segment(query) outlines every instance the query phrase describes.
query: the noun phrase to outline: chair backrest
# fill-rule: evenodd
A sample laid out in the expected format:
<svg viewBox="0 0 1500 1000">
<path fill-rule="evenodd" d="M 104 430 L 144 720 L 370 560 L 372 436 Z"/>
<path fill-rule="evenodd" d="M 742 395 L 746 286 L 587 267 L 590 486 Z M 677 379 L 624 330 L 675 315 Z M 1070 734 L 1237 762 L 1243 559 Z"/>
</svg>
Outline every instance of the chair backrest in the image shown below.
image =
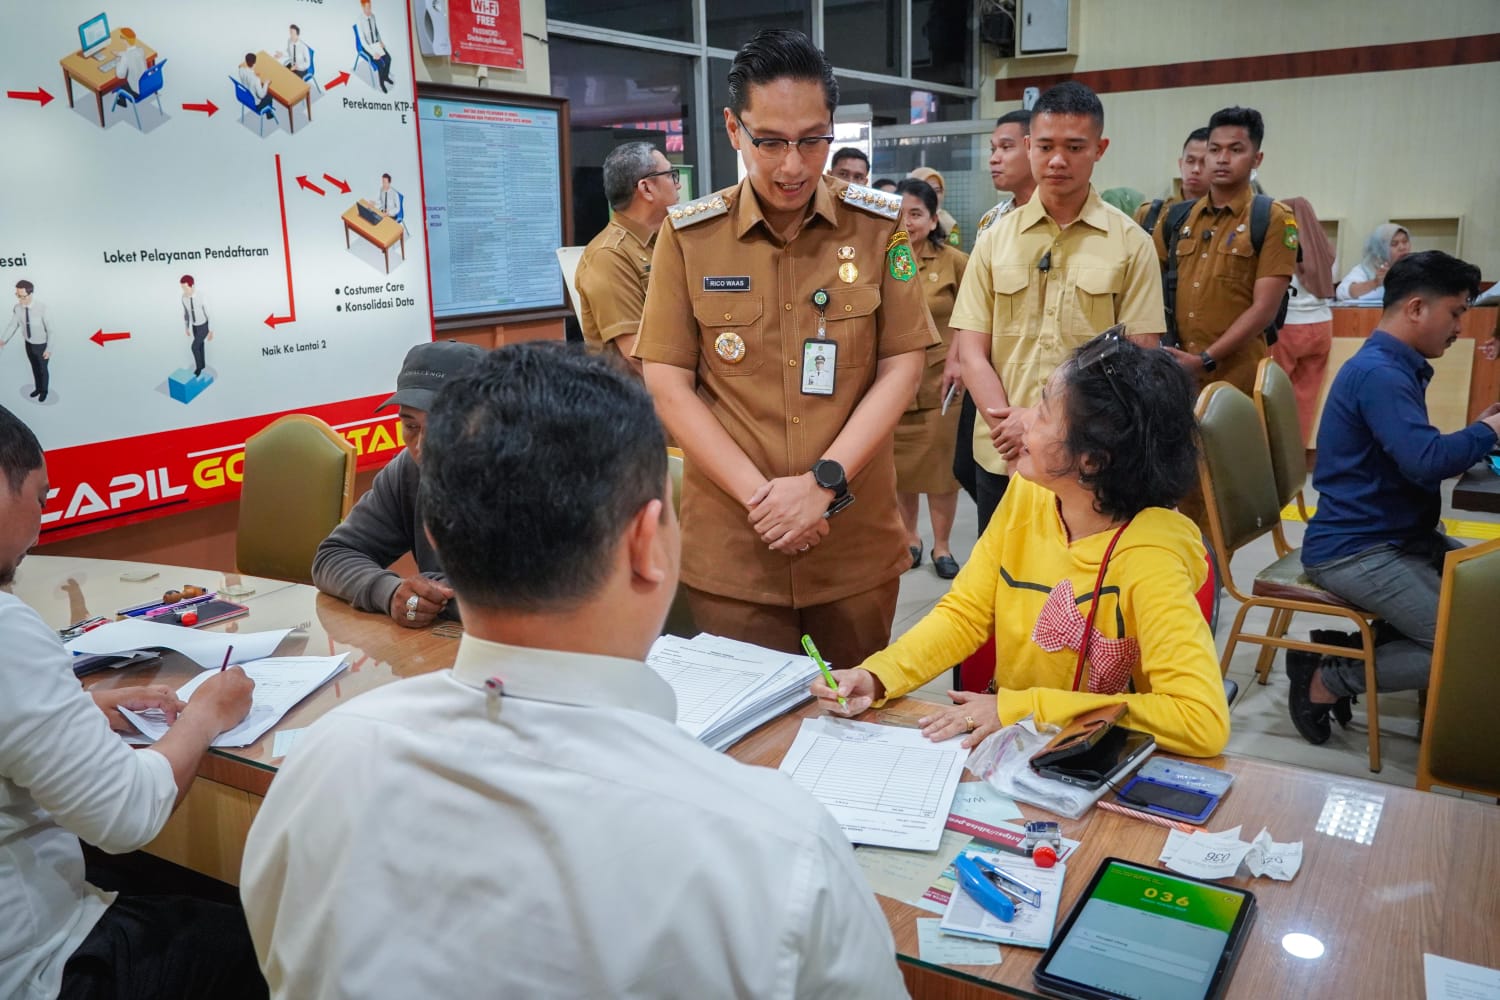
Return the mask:
<svg viewBox="0 0 1500 1000">
<path fill-rule="evenodd" d="M 303 79 L 306 80 L 315 75 L 315 50 L 310 46 L 305 46 L 308 57 L 308 64 L 307 68 L 303 73 Z"/>
<path fill-rule="evenodd" d="M 1417 768 L 1417 788 L 1427 790 L 1434 784 L 1500 797 L 1500 757 L 1493 743 L 1494 707 L 1500 696 L 1500 673 L 1495 670 L 1495 642 L 1489 617 L 1494 613 L 1495 595 L 1500 592 L 1500 538 L 1451 552 L 1446 557 L 1439 600 L 1437 626 Z"/>
<path fill-rule="evenodd" d="M 137 91 L 138 98 L 142 100 L 157 93 L 161 89 L 163 82 L 162 72 L 168 60 L 162 59 L 149 68 L 141 75 Z"/>
<path fill-rule="evenodd" d="M 1281 505 L 1278 501 L 1270 453 L 1260 419 L 1252 400 L 1228 382 L 1214 382 L 1204 389 L 1195 405 L 1202 445 L 1199 461 L 1199 479 L 1210 525 L 1210 532 L 1221 567 L 1228 565 L 1235 550 L 1279 527 Z"/>
<path fill-rule="evenodd" d="M 236 544 L 236 562 L 239 573 L 310 583 L 312 562 L 317 546 L 346 515 L 351 504 L 356 457 L 355 448 L 323 420 L 304 414 L 291 414 L 278 419 L 246 440 Z"/>
<path fill-rule="evenodd" d="M 1255 387 L 1255 404 L 1260 416 L 1270 453 L 1277 497 L 1282 506 L 1289 504 L 1305 486 L 1307 476 L 1306 455 L 1293 387 L 1289 377 L 1274 359 L 1267 357 L 1259 363 Z"/>
<path fill-rule="evenodd" d="M 368 54 L 363 45 L 360 35 L 358 25 L 354 23 L 351 27 L 353 31 L 356 48 L 357 57 L 369 58 Z"/>
<path fill-rule="evenodd" d="M 578 265 L 585 248 L 580 246 L 562 246 L 556 249 L 556 253 L 566 284 L 575 314 L 581 320 L 581 307 L 577 291 L 575 278 Z"/>
<path fill-rule="evenodd" d="M 236 97 L 239 103 L 252 110 L 256 110 L 257 105 L 253 97 L 247 87 L 234 77 L 229 77 L 235 89 Z"/>
<path fill-rule="evenodd" d="M 404 193 L 398 191 L 398 210 L 395 216 L 395 221 L 400 222 L 404 222 Z"/>
</svg>

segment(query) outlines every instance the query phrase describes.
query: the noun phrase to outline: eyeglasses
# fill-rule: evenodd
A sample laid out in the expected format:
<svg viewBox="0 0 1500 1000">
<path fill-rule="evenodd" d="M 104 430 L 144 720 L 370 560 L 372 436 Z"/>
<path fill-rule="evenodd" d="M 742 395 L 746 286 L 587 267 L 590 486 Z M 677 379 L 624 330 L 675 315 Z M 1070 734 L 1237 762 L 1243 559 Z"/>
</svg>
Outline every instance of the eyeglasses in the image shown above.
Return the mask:
<svg viewBox="0 0 1500 1000">
<path fill-rule="evenodd" d="M 1124 324 L 1116 324 L 1089 341 L 1079 348 L 1076 357 L 1076 366 L 1079 371 L 1083 371 L 1095 365 L 1100 365 L 1112 390 L 1123 407 L 1129 410 L 1129 406 L 1116 383 L 1114 365 L 1111 359 L 1124 348 Z"/>
<path fill-rule="evenodd" d="M 738 114 L 732 112 L 736 121 L 756 150 L 758 154 L 768 159 L 781 159 L 794 144 L 800 156 L 805 159 L 814 156 L 826 157 L 834 139 L 834 135 L 811 136 L 793 140 L 778 138 L 758 138 L 753 135 Z"/>
<path fill-rule="evenodd" d="M 681 173 L 679 168 L 672 168 L 667 170 L 653 172 L 643 175 L 641 179 L 644 180 L 661 176 L 669 176 L 674 184 L 680 186 L 681 182 Z"/>
</svg>

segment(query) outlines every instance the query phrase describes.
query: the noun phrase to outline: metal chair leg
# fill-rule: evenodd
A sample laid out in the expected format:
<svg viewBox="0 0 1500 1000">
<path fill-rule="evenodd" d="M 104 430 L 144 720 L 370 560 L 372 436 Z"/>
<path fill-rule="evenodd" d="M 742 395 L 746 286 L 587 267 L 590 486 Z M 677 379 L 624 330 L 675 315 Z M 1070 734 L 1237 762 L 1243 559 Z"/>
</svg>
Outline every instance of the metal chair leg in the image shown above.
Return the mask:
<svg viewBox="0 0 1500 1000">
<path fill-rule="evenodd" d="M 1277 650 L 1276 646 L 1263 646 L 1257 660 L 1256 671 L 1258 682 L 1262 685 L 1266 684 Z M 1292 613 L 1284 609 L 1275 609 L 1266 635 L 1276 638 L 1283 638 L 1290 624 Z"/>
</svg>

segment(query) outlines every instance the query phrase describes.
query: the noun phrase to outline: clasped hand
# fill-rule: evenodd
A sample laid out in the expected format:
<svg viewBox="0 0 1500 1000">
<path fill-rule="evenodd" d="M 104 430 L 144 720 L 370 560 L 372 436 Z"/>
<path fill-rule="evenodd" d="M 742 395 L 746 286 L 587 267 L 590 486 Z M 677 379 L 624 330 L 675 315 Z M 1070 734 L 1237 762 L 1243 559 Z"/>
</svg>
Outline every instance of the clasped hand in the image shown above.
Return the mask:
<svg viewBox="0 0 1500 1000">
<path fill-rule="evenodd" d="M 1013 461 L 1019 457 L 1024 438 L 1032 417 L 1032 409 L 1024 407 L 1005 407 L 1001 408 L 987 408 L 986 412 L 993 421 L 998 421 L 990 425 L 990 438 L 1000 458 L 1008 462 Z"/>
<path fill-rule="evenodd" d="M 772 550 L 788 554 L 798 554 L 816 545 L 828 534 L 829 526 L 825 514 L 833 498 L 832 492 L 817 485 L 810 472 L 802 475 L 772 479 L 761 486 L 747 502 L 748 516 L 751 525 L 760 537 Z"/>
</svg>

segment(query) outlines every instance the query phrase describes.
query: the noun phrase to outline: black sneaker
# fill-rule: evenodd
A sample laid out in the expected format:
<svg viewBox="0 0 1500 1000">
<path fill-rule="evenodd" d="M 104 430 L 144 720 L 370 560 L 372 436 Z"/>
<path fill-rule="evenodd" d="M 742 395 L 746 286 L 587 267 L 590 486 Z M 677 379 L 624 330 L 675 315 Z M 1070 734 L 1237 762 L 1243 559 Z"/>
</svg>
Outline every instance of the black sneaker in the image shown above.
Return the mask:
<svg viewBox="0 0 1500 1000">
<path fill-rule="evenodd" d="M 1321 746 L 1331 736 L 1328 717 L 1331 705 L 1311 703 L 1309 694 L 1310 684 L 1321 662 L 1319 654 L 1302 650 L 1288 649 L 1286 656 L 1286 670 L 1290 683 L 1288 698 L 1289 715 L 1299 734 L 1310 743 Z"/>
<path fill-rule="evenodd" d="M 1326 644 L 1343 646 L 1348 648 L 1359 649 L 1362 645 L 1359 633 L 1328 629 L 1315 629 L 1310 632 L 1311 641 Z M 1331 713 L 1343 729 L 1347 729 L 1352 719 L 1352 705 L 1357 703 L 1357 696 L 1343 696 L 1331 708 Z"/>
</svg>

